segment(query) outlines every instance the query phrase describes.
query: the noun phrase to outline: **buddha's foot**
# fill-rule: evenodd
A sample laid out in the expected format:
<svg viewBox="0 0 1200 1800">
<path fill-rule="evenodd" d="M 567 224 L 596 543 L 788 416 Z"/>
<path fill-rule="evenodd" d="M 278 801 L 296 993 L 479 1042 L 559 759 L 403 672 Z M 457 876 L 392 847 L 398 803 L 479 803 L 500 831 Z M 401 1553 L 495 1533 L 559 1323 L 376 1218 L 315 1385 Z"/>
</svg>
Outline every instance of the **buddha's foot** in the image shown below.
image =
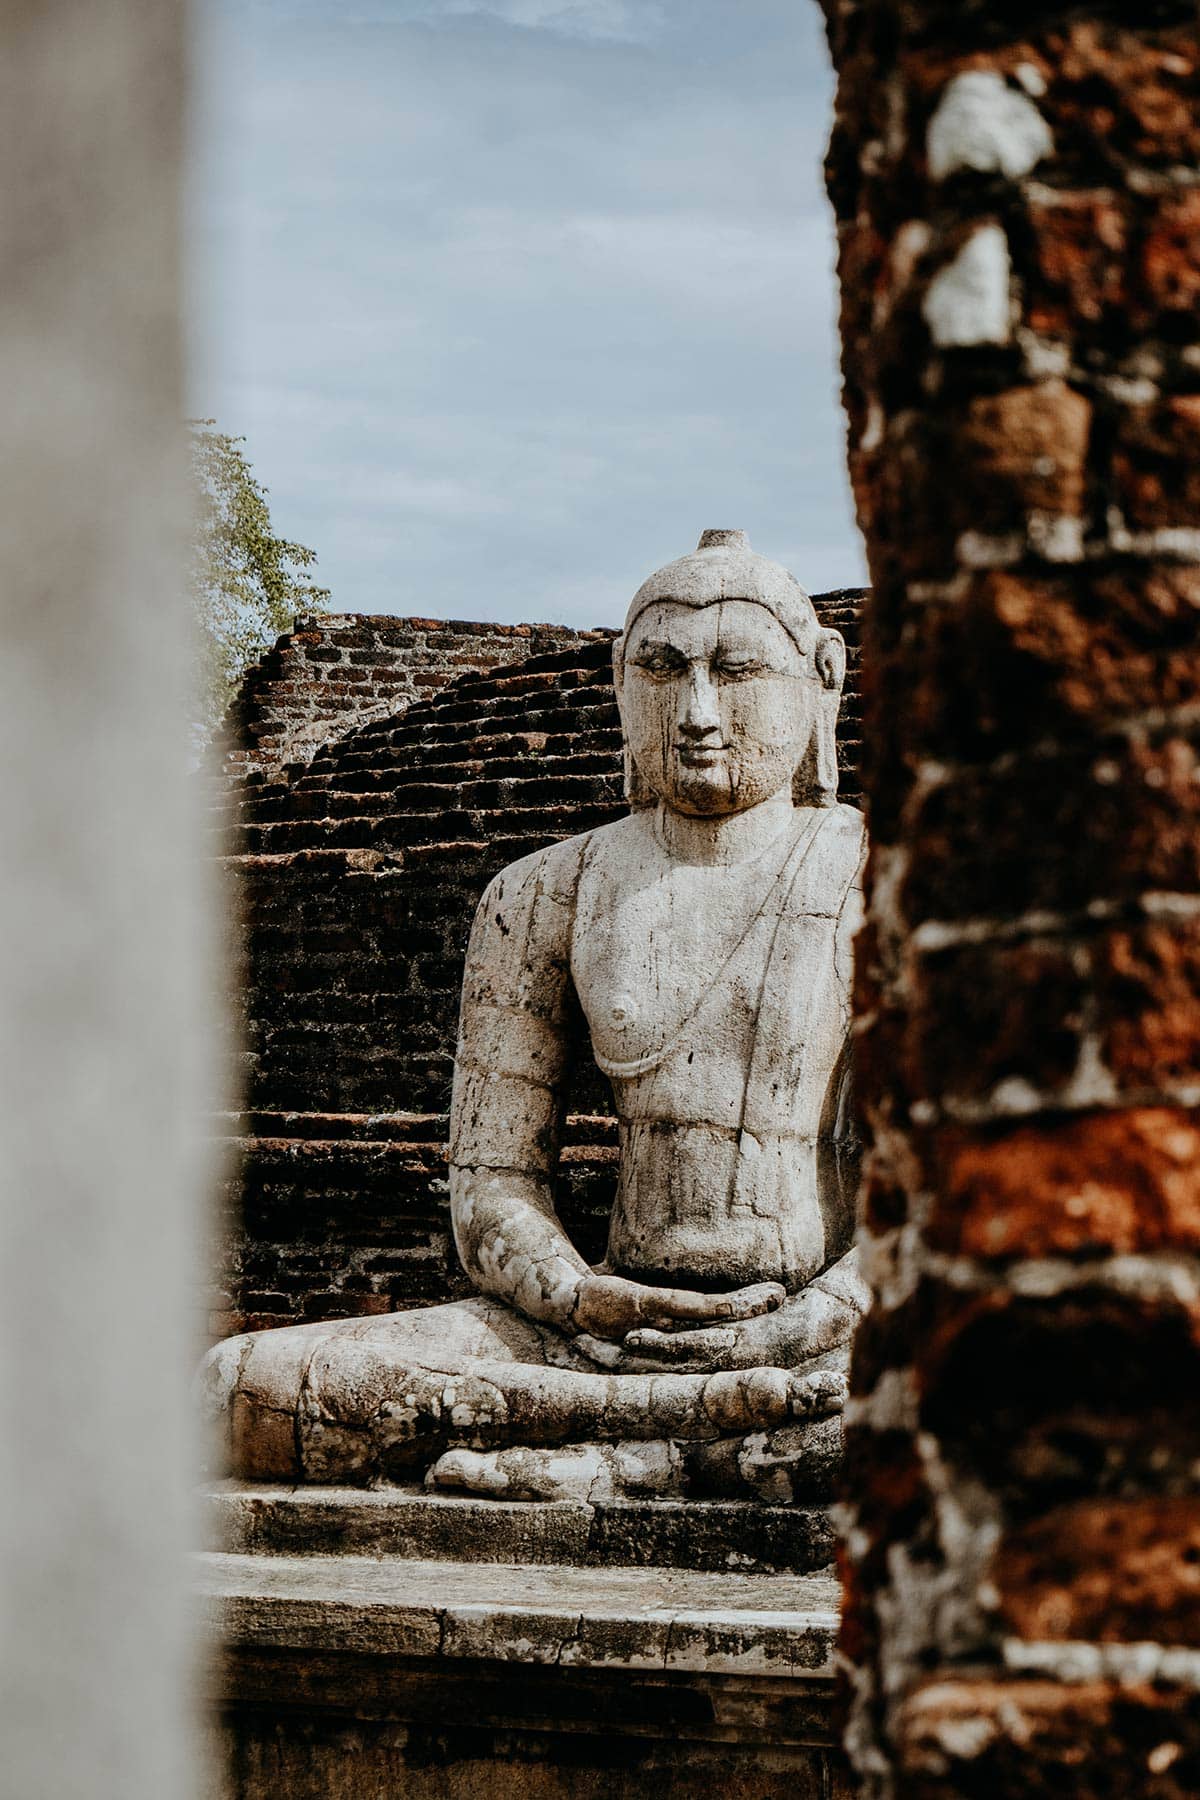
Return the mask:
<svg viewBox="0 0 1200 1800">
<path fill-rule="evenodd" d="M 843 1422 L 840 1413 L 767 1432 L 686 1447 L 687 1493 L 693 1497 L 751 1499 L 778 1505 L 827 1503 L 833 1499 L 843 1446 Z"/>
<path fill-rule="evenodd" d="M 595 1505 L 622 1501 L 689 1498 L 749 1499 L 776 1504 L 821 1503 L 830 1500 L 842 1450 L 842 1421 L 838 1415 L 739 1437 L 701 1443 L 670 1440 L 584 1443 L 554 1448 L 516 1447 L 485 1452 L 455 1448 L 437 1460 L 426 1475 L 427 1487 L 463 1491 L 485 1498 L 533 1501 L 567 1501 Z"/>
<path fill-rule="evenodd" d="M 439 1489 L 456 1489 L 496 1499 L 560 1501 L 600 1504 L 618 1499 L 677 1498 L 685 1492 L 684 1459 L 677 1443 L 662 1440 L 567 1445 L 556 1448 L 518 1447 L 482 1452 L 465 1449 L 448 1450 L 428 1472 L 425 1485 Z"/>
</svg>

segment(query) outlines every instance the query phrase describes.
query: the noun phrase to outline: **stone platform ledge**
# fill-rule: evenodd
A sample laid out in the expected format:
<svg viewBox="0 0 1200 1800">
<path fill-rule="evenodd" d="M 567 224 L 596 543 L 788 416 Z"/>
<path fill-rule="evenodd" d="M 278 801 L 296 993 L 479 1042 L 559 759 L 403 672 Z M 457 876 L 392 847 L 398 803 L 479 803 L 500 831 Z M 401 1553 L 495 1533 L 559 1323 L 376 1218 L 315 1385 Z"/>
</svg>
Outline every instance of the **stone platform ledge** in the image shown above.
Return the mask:
<svg viewBox="0 0 1200 1800">
<path fill-rule="evenodd" d="M 592 1568 L 313 1555 L 299 1556 L 198 1552 L 197 1580 L 203 1624 L 227 1648 L 550 1665 L 557 1669 L 645 1671 L 827 1682 L 832 1674 L 832 1647 L 837 1625 L 838 1584 L 826 1575 L 731 1575 L 689 1570 Z"/>
<path fill-rule="evenodd" d="M 279 1555 L 379 1555 L 470 1564 L 569 1565 L 577 1569 L 627 1567 L 753 1575 L 799 1575 L 827 1568 L 834 1554 L 834 1532 L 825 1508 L 784 1507 L 734 1501 L 652 1501 L 590 1505 L 573 1502 L 517 1502 L 429 1492 L 420 1487 L 387 1486 L 375 1489 L 224 1482 L 203 1489 L 204 1541 L 207 1548 L 228 1552 Z"/>
</svg>

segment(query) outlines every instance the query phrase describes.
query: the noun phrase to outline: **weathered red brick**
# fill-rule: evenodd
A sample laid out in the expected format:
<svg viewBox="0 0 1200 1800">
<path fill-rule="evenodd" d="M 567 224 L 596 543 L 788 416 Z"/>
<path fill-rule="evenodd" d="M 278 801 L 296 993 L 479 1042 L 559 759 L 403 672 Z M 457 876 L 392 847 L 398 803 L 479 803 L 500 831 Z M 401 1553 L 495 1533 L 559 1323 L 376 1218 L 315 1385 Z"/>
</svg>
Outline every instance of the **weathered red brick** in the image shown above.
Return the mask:
<svg viewBox="0 0 1200 1800">
<path fill-rule="evenodd" d="M 1187 1492 L 1200 1450 L 1200 1312 L 1179 1296 L 1122 1293 L 1098 1281 L 1043 1298 L 1027 1298 L 1002 1289 L 963 1292 L 931 1278 L 922 1284 L 914 1310 L 914 1363 L 923 1429 L 940 1441 L 940 1453 L 951 1467 L 990 1488 L 1014 1522 L 1038 1516 L 1054 1504 L 1121 1494 Z"/>
<path fill-rule="evenodd" d="M 1122 1086 L 1155 1086 L 1165 1082 L 1194 1082 L 1200 1074 L 1200 918 L 1185 917 L 1109 931 L 1097 941 L 1092 958 L 1102 1056 Z"/>
<path fill-rule="evenodd" d="M 1049 201 L 1030 204 L 1028 216 L 1033 240 L 1032 262 L 1025 279 L 1025 319 L 1036 332 L 1060 336 L 1078 328 L 1080 323 L 1097 324 L 1126 306 L 1128 240 L 1130 231 L 1128 203 L 1119 195 L 1106 191 L 1097 193 L 1064 193 Z"/>
<path fill-rule="evenodd" d="M 1007 1631 L 1034 1640 L 1083 1640 L 1193 1645 L 1200 1641 L 1200 1499 L 1193 1496 L 1085 1500 L 1061 1507 L 1004 1534 L 987 1573 L 998 1594 L 998 1615 Z"/>
<path fill-rule="evenodd" d="M 868 1231 L 883 1232 L 897 1228 L 907 1221 L 909 1209 L 908 1196 L 903 1187 L 893 1178 L 877 1168 L 870 1168 L 865 1177 L 860 1195 L 859 1206 L 861 1221 Z"/>
<path fill-rule="evenodd" d="M 851 1425 L 846 1433 L 846 1457 L 840 1489 L 854 1509 L 857 1532 L 874 1544 L 882 1558 L 888 1545 L 900 1538 L 910 1541 L 933 1534 L 937 1505 L 911 1434 L 903 1430 L 877 1431 Z"/>
<path fill-rule="evenodd" d="M 923 129 L 941 98 L 944 89 L 956 75 L 980 70 L 995 71 L 1010 79 L 1018 68 L 1031 69 L 1048 81 L 1055 71 L 1033 33 L 1018 35 L 1014 21 L 1014 30 L 994 35 L 985 46 L 971 45 L 947 32 L 926 33 L 915 46 L 906 43 L 899 47 L 896 63 L 911 102 L 913 124 Z"/>
<path fill-rule="evenodd" d="M 1092 166 L 1109 164 L 1117 174 L 1130 161 L 1153 167 L 1189 166 L 1200 158 L 1200 108 L 1197 43 L 1193 25 L 1147 30 L 1142 23 L 1082 17 L 1048 38 L 1053 86 L 1051 101 L 1059 152 Z"/>
<path fill-rule="evenodd" d="M 886 557 L 898 572 L 927 579 L 951 574 L 955 565 L 955 545 L 963 525 L 958 500 L 930 478 L 930 471 L 949 453 L 957 438 L 948 419 L 903 413 L 891 422 L 885 441 L 869 454 L 856 450 L 850 459 L 856 502 L 863 523 L 871 532 L 878 558 Z"/>
<path fill-rule="evenodd" d="M 926 628 L 918 639 L 911 634 L 877 659 L 872 678 L 899 717 L 894 728 L 908 757 L 985 759 L 1040 742 L 1079 740 L 1119 720 L 1161 708 L 1190 704 L 1200 689 L 1200 566 L 1161 564 L 1112 570 L 1085 568 L 1055 577 L 997 572 L 973 576 L 959 599 L 925 606 Z"/>
<path fill-rule="evenodd" d="M 903 1704 L 896 1737 L 903 1800 L 1167 1800 L 1193 1800 L 1200 1787 L 1200 1699 L 1193 1690 L 1179 1687 L 962 1675 L 956 1672 L 924 1679 Z"/>
<path fill-rule="evenodd" d="M 1060 379 L 974 396 L 968 403 L 955 446 L 960 476 L 944 500 L 962 529 L 1002 532 L 1022 522 L 1030 510 L 1075 517 L 1081 513 L 1092 410 L 1089 400 Z"/>
<path fill-rule="evenodd" d="M 1170 397 L 1157 406 L 1130 410 L 1122 419 L 1116 438 L 1113 459 L 1113 496 L 1131 527 L 1148 530 L 1195 526 L 1200 516 L 1200 395 Z"/>
<path fill-rule="evenodd" d="M 1138 261 L 1139 287 L 1137 301 L 1142 318 L 1147 322 L 1162 315 L 1180 315 L 1190 334 L 1194 331 L 1196 310 L 1200 302 L 1200 190 L 1192 189 L 1162 200 L 1142 239 Z"/>
<path fill-rule="evenodd" d="M 902 891 L 907 921 L 1020 915 L 1032 910 L 1072 913 L 1098 900 L 1131 901 L 1148 889 L 1183 894 L 1200 893 L 1200 752 L 1188 736 L 1163 732 L 1155 736 L 1119 737 L 1012 760 L 1001 768 L 970 768 L 954 773 L 911 803 L 906 819 L 910 869 Z"/>
<path fill-rule="evenodd" d="M 894 1307 L 876 1306 L 869 1311 L 855 1336 L 851 1353 L 850 1383 L 853 1393 L 869 1394 L 884 1371 L 907 1368 L 912 1360 L 920 1333 L 924 1328 L 924 1313 L 915 1296 Z"/>
<path fill-rule="evenodd" d="M 888 1547 L 902 1540 L 915 1552 L 935 1556 L 937 1506 L 910 1434 L 899 1430 L 878 1432 L 852 1425 L 847 1431 L 841 1491 L 853 1511 L 855 1523 L 855 1556 L 841 1559 L 847 1585 L 839 1642 L 843 1654 L 859 1662 L 874 1648 L 878 1629 L 869 1604 L 872 1590 L 887 1579 Z"/>
<path fill-rule="evenodd" d="M 871 290 L 852 292 L 853 263 L 843 260 L 843 345 L 857 498 L 875 592 L 866 627 L 864 774 L 878 883 L 856 990 L 859 1093 L 886 1165 L 870 1177 L 863 1213 L 869 1233 L 906 1226 L 899 1269 L 917 1283 L 905 1306 L 869 1317 L 852 1360 L 856 1394 L 912 1364 L 918 1398 L 916 1442 L 964 1513 L 986 1496 L 1002 1526 L 995 1617 L 972 1615 L 976 1573 L 956 1531 L 933 1543 L 921 1510 L 883 1507 L 852 1540 L 850 1629 L 857 1752 L 871 1781 L 909 1800 L 1183 1799 L 1200 1793 L 1200 1704 L 1194 1692 L 985 1678 L 1006 1633 L 1196 1643 L 1194 1471 L 1200 1456 L 1200 1319 L 1165 1277 L 1169 1253 L 1200 1248 L 1200 1116 L 1170 1103 L 1173 1085 L 1200 1083 L 1200 953 L 1188 911 L 1200 888 L 1200 759 L 1185 716 L 1200 691 L 1200 570 L 1174 565 L 1186 538 L 1161 539 L 1162 561 L 1125 534 L 1196 529 L 1200 451 L 1194 361 L 1200 293 L 1200 89 L 1194 4 L 1096 9 L 915 0 L 898 7 L 826 0 L 840 84 L 830 183 L 844 232 L 870 248 Z M 1048 125 L 1054 147 L 1023 180 L 965 171 L 932 183 L 925 158 L 926 129 L 951 77 L 969 68 L 999 72 Z M 1003 226 L 1024 327 L 1011 340 L 941 349 L 911 326 L 926 270 L 984 223 Z M 914 1451 L 911 1439 L 852 1426 L 856 1484 L 872 1495 Z M 1037 1299 L 1016 1279 L 1030 1257 L 1064 1261 Z M 1128 1253 L 1149 1258 L 1144 1286 L 1128 1292 L 1109 1260 Z M 1033 512 L 1080 523 L 1046 539 Z"/>
<path fill-rule="evenodd" d="M 1116 1112 L 1089 1112 L 990 1130 L 943 1129 L 929 1153 L 936 1196 L 926 1231 L 930 1243 L 946 1252 L 992 1258 L 1055 1256 L 1090 1250 L 1118 1254 L 1170 1249 L 1200 1252 L 1200 1114 L 1165 1108 L 1135 1108 Z"/>
<path fill-rule="evenodd" d="M 913 959 L 908 1023 L 892 1023 L 891 1042 L 899 1040 L 902 1089 L 910 1097 L 986 1098 L 1000 1082 L 1019 1080 L 1051 1105 L 1081 1067 L 1094 1059 L 1110 1071 L 1117 1089 L 1136 1102 L 1175 1084 L 1200 1081 L 1200 921 L 1185 914 L 1110 926 L 1080 926 L 1075 932 L 1011 941 L 993 938 L 962 942 Z M 961 1007 L 962 995 L 971 994 L 970 1010 Z"/>
<path fill-rule="evenodd" d="M 1017 1081 L 1052 1101 L 1075 1075 L 1087 1014 L 1088 972 L 1071 943 L 1051 938 L 970 942 L 924 956 L 912 966 L 908 1020 L 892 1034 L 899 1039 L 898 1073 L 907 1095 L 926 1101 L 948 1095 L 961 1100 L 984 1100 L 1004 1081 Z"/>
</svg>

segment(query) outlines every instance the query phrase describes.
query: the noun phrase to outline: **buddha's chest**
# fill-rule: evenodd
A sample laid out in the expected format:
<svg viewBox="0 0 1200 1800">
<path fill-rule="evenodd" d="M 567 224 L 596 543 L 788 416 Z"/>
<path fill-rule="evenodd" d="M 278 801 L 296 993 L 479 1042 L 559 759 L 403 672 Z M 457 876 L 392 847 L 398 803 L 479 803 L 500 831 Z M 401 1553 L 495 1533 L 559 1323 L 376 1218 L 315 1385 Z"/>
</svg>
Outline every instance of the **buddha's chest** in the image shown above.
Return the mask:
<svg viewBox="0 0 1200 1800">
<path fill-rule="evenodd" d="M 710 1039 L 715 1033 L 732 1048 L 750 1035 L 758 1007 L 770 931 L 763 909 L 762 871 L 675 866 L 650 879 L 610 874 L 582 893 L 572 942 L 571 971 L 598 1060 L 628 1066 L 671 1046 L 690 1026 Z"/>
</svg>

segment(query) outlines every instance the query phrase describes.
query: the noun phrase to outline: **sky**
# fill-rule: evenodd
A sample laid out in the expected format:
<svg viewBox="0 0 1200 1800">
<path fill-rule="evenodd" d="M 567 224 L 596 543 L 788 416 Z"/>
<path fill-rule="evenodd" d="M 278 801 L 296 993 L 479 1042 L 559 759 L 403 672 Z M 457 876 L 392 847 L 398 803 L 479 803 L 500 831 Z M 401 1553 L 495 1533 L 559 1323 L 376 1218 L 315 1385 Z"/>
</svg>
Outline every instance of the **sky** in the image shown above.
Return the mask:
<svg viewBox="0 0 1200 1800">
<path fill-rule="evenodd" d="M 865 564 L 848 497 L 836 358 L 833 224 L 820 180 L 833 88 L 816 0 L 209 0 L 200 25 L 202 78 L 195 106 L 190 248 L 194 298 L 191 411 L 242 437 L 281 534 L 312 546 L 336 611 L 615 626 L 640 580 L 715 525 L 739 527 L 813 591 L 863 582 Z"/>
</svg>

